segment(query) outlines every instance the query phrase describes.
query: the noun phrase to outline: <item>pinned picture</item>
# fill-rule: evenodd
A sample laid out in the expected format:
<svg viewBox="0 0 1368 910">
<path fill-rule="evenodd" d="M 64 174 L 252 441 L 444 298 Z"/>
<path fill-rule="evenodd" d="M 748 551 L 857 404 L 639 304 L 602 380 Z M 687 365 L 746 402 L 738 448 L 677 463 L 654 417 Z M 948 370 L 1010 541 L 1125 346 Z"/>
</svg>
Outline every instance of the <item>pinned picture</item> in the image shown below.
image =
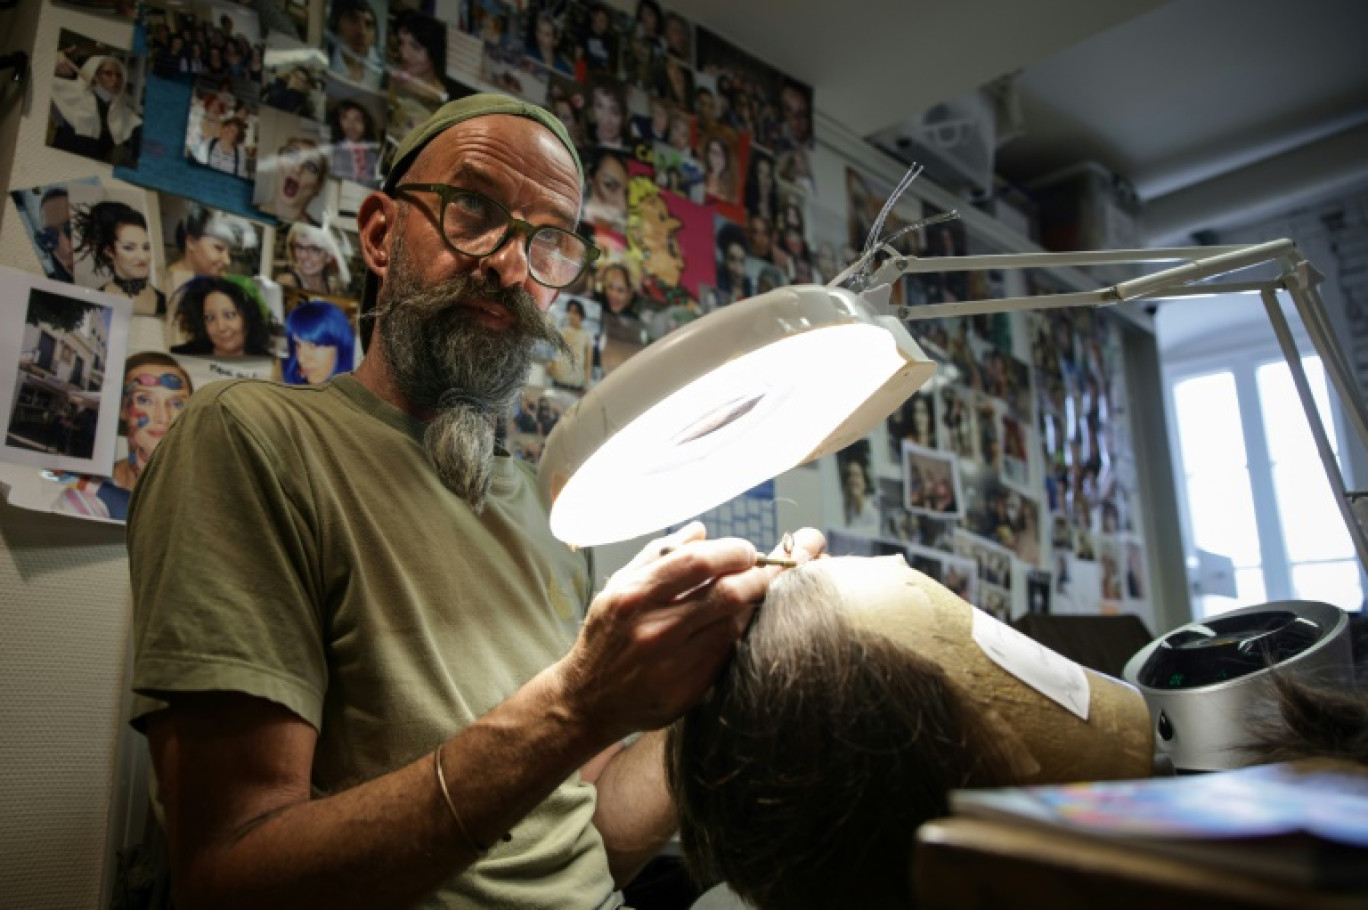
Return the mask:
<svg viewBox="0 0 1368 910">
<path fill-rule="evenodd" d="M 179 196 L 160 194 L 160 207 L 164 260 L 167 264 L 160 287 L 171 299 L 184 283 L 196 276 L 256 275 L 259 265 L 262 245 L 259 226 L 245 219 Z"/>
<path fill-rule="evenodd" d="M 195 277 L 180 287 L 173 299 L 175 326 L 180 337 L 187 339 L 171 347 L 171 353 L 222 360 L 249 357 L 267 357 L 272 354 L 271 335 L 271 313 L 260 290 L 251 278 L 232 275 Z"/>
<path fill-rule="evenodd" d="M 635 285 L 630 266 L 622 261 L 600 261 L 593 276 L 593 294 L 600 307 L 600 332 L 596 340 L 595 355 L 596 373 L 600 378 L 607 375 L 644 348 L 649 340 L 646 328 L 638 316 Z"/>
<path fill-rule="evenodd" d="M 112 466 L 119 405 L 118 396 L 108 394 L 105 378 L 106 364 L 122 362 L 125 356 L 132 303 L 128 299 L 7 269 L 0 270 L 0 401 L 10 403 L 6 416 L 6 437 L 0 460 L 77 473 L 108 474 Z"/>
<path fill-rule="evenodd" d="M 259 86 L 263 77 L 262 31 L 256 11 L 240 4 L 202 0 L 191 3 L 186 0 L 144 0 L 145 24 L 148 37 L 148 54 L 154 74 L 164 78 L 180 77 L 195 79 L 200 77 L 245 79 Z"/>
<path fill-rule="evenodd" d="M 842 525 L 850 530 L 861 534 L 876 535 L 881 532 L 881 516 L 877 489 L 874 479 L 868 440 L 862 439 L 837 453 L 835 458 L 840 484 Z"/>
<path fill-rule="evenodd" d="M 360 361 L 355 321 L 358 309 L 355 301 L 309 294 L 296 289 L 289 289 L 285 295 L 285 357 L 281 369 L 281 381 L 295 385 L 320 385 L 339 373 L 350 372 Z"/>
<path fill-rule="evenodd" d="M 752 296 L 755 292 L 755 286 L 748 269 L 749 253 L 745 231 L 740 225 L 717 215 L 716 224 L 716 249 L 717 257 L 716 290 L 716 306 L 725 306 Z"/>
<path fill-rule="evenodd" d="M 380 89 L 384 86 L 385 63 L 382 51 L 386 44 L 387 17 L 385 0 L 329 0 L 326 37 L 329 55 L 329 69 L 335 74 L 351 83 L 370 89 Z"/>
<path fill-rule="evenodd" d="M 260 154 L 252 202 L 260 211 L 286 222 L 303 222 L 314 225 L 323 224 L 327 197 L 325 191 L 329 174 L 328 138 L 326 129 L 322 124 L 266 107 L 260 113 Z"/>
<path fill-rule="evenodd" d="M 704 192 L 708 201 L 725 206 L 739 206 L 742 201 L 741 195 L 749 145 L 743 138 L 730 129 L 715 127 L 704 133 L 700 141 L 698 155 L 704 167 Z"/>
<path fill-rule="evenodd" d="M 549 9 L 541 8 L 529 12 L 524 52 L 527 59 L 546 68 L 552 73 L 567 76 L 574 76 L 574 50 L 573 43 L 566 34 L 562 19 Z M 604 67 L 598 66 L 596 70 L 601 71 Z"/>
<path fill-rule="evenodd" d="M 370 188 L 378 188 L 381 178 L 382 141 L 387 120 L 387 100 L 383 95 L 356 87 L 330 76 L 327 81 L 326 119 L 331 143 L 331 176 Z"/>
<path fill-rule="evenodd" d="M 903 441 L 925 449 L 935 449 L 936 443 L 935 399 L 934 387 L 922 389 L 912 395 L 887 418 L 887 426 L 890 457 L 900 461 Z"/>
<path fill-rule="evenodd" d="M 159 269 L 156 262 L 159 244 L 151 237 L 146 210 L 146 193 L 133 187 L 114 182 L 73 185 L 70 190 L 71 217 L 74 226 L 75 270 L 76 284 L 130 298 L 136 315 L 165 315 L 167 308 L 167 296 L 158 286 Z"/>
<path fill-rule="evenodd" d="M 185 154 L 188 159 L 202 165 L 246 180 L 253 177 L 256 167 L 258 128 L 258 111 L 256 103 L 248 99 L 250 87 L 247 83 L 202 79 L 197 82 L 193 93 L 185 140 Z"/>
<path fill-rule="evenodd" d="M 308 294 L 318 294 L 347 299 L 359 299 L 364 266 L 360 258 L 359 244 L 355 236 L 335 228 L 321 228 L 298 222 L 276 230 L 274 255 L 271 272 L 273 280 L 285 288 L 297 289 Z"/>
<path fill-rule="evenodd" d="M 311 120 L 319 120 L 323 118 L 325 80 L 328 67 L 328 56 L 321 50 L 307 45 L 285 34 L 273 32 L 268 37 L 265 47 L 261 99 L 262 104 Z"/>
<path fill-rule="evenodd" d="M 12 190 L 10 194 L 24 223 L 45 276 L 53 280 L 70 283 L 74 281 L 75 269 L 75 247 L 71 214 L 70 188 L 78 184 L 96 184 L 99 178 L 91 177 L 75 181 L 68 181 L 20 190 Z"/>
<path fill-rule="evenodd" d="M 626 226 L 628 170 L 626 153 L 618 149 L 607 147 L 599 147 L 582 156 L 586 172 L 585 196 L 583 219 L 592 224 L 603 227 L 618 233 L 623 233 Z"/>
<path fill-rule="evenodd" d="M 600 304 L 585 297 L 563 295 L 555 301 L 547 315 L 558 328 L 565 345 L 544 367 L 553 387 L 582 394 L 591 385 L 594 354 L 594 341 L 600 333 Z"/>
<path fill-rule="evenodd" d="M 142 58 L 64 29 L 60 31 L 53 75 L 47 142 L 51 147 L 118 166 L 137 167 L 143 124 L 141 106 L 142 78 Z"/>
<path fill-rule="evenodd" d="M 904 506 L 909 512 L 946 516 L 950 515 L 963 516 L 964 510 L 957 460 L 953 455 L 916 445 L 905 440 L 902 445 L 902 471 L 904 482 Z"/>
<path fill-rule="evenodd" d="M 46 470 L 29 477 L 4 476 L 10 487 L 10 505 L 89 519 L 122 523 L 126 521 L 131 494 L 153 451 L 187 404 L 195 386 L 188 371 L 171 355 L 158 351 L 143 351 L 130 355 L 118 371 L 120 399 L 114 466 L 107 476 Z"/>
<path fill-rule="evenodd" d="M 390 24 L 387 59 L 389 67 L 388 73 L 391 86 L 402 85 L 414 94 L 440 104 L 449 98 L 451 88 L 446 78 L 448 26 L 438 20 L 415 9 L 402 9 L 395 6 Z"/>
</svg>

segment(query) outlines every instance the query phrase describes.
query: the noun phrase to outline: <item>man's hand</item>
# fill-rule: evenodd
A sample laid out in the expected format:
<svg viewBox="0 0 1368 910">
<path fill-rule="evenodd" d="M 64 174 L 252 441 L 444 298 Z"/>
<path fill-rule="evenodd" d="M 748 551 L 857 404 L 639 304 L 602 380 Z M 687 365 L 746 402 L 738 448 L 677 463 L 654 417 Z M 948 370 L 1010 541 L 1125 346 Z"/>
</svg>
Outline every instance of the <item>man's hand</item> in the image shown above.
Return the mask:
<svg viewBox="0 0 1368 910">
<path fill-rule="evenodd" d="M 612 578 L 592 604 L 576 646 L 558 666 L 568 701 L 595 728 L 618 737 L 667 725 L 696 702 L 714 680 L 780 568 L 756 566 L 756 548 L 740 538 L 706 540 L 703 526 L 696 522 L 673 534 L 652 542 Z M 806 528 L 775 550 L 774 555 L 801 561 L 820 554 L 826 542 L 818 532 Z"/>
</svg>

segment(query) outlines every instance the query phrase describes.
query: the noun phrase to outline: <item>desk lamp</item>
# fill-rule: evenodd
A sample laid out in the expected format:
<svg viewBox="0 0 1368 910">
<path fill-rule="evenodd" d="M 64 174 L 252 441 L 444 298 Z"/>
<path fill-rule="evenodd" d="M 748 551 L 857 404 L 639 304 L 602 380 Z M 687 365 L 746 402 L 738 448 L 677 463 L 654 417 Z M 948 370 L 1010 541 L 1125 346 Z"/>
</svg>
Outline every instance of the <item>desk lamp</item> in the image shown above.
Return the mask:
<svg viewBox="0 0 1368 910">
<path fill-rule="evenodd" d="M 920 258 L 900 255 L 889 245 L 896 237 L 954 213 L 919 222 L 882 241 L 876 241 L 893 203 L 919 171 L 914 168 L 896 189 L 873 226 L 862 256 L 829 285 L 786 286 L 717 310 L 669 334 L 620 366 L 565 413 L 548 439 L 538 468 L 542 491 L 551 503 L 550 528 L 559 539 L 576 546 L 601 545 L 657 531 L 706 511 L 787 470 L 840 449 L 866 435 L 933 375 L 935 367 L 904 327 L 922 319 L 1240 292 L 1260 293 L 1291 369 L 1323 463 L 1361 560 L 1368 567 L 1368 542 L 1354 515 L 1276 292 L 1289 291 L 1359 434 L 1368 446 L 1368 420 L 1315 288 L 1321 277 L 1287 239 L 1252 246 Z M 1175 261 L 1182 264 L 1156 273 L 1092 291 L 907 307 L 895 316 L 888 307 L 892 283 L 905 274 Z M 1275 278 L 1219 283 L 1211 280 L 1269 262 L 1280 267 Z"/>
</svg>

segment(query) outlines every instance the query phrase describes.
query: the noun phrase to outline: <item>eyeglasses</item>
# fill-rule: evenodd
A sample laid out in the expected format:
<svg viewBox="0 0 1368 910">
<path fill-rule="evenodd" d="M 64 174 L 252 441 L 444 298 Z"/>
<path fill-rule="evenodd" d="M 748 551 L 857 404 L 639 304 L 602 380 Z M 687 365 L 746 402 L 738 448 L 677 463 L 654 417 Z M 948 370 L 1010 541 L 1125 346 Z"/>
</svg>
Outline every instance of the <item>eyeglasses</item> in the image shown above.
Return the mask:
<svg viewBox="0 0 1368 910">
<path fill-rule="evenodd" d="M 57 249 L 62 235 L 69 239 L 73 236 L 71 222 L 63 222 L 60 226 L 46 227 L 38 230 L 35 235 L 38 242 L 45 250 L 52 251 Z"/>
<path fill-rule="evenodd" d="M 505 244 L 515 229 L 526 235 L 525 250 L 531 277 L 545 287 L 562 288 L 572 284 L 588 266 L 599 258 L 601 251 L 573 232 L 551 226 L 538 226 L 514 217 L 502 204 L 482 194 L 443 184 L 407 183 L 395 189 L 436 193 L 441 201 L 440 225 L 445 240 L 453 250 L 463 255 L 479 258 L 493 255 Z"/>
<path fill-rule="evenodd" d="M 172 391 L 182 391 L 185 387 L 185 383 L 182 377 L 171 373 L 151 374 L 135 374 L 127 379 L 124 389 L 125 395 L 141 387 L 162 387 Z"/>
</svg>

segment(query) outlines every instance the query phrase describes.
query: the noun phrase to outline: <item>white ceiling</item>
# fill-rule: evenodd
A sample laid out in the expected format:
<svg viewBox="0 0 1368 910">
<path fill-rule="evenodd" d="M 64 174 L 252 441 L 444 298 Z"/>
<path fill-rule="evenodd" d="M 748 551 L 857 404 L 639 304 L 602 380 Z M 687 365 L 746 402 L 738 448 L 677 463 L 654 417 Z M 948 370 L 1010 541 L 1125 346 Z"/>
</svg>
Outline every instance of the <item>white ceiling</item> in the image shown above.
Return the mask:
<svg viewBox="0 0 1368 910">
<path fill-rule="evenodd" d="M 843 0 L 674 0 L 665 4 L 815 88 L 817 108 L 859 135 L 868 136 L 1003 75 L 1016 72 L 1026 133 L 998 148 L 997 171 L 1020 185 L 1081 161 L 1093 160 L 1131 180 L 1145 204 L 1151 242 L 1181 242 L 1195 230 L 1216 228 L 1368 184 L 1368 0 Z"/>
</svg>

